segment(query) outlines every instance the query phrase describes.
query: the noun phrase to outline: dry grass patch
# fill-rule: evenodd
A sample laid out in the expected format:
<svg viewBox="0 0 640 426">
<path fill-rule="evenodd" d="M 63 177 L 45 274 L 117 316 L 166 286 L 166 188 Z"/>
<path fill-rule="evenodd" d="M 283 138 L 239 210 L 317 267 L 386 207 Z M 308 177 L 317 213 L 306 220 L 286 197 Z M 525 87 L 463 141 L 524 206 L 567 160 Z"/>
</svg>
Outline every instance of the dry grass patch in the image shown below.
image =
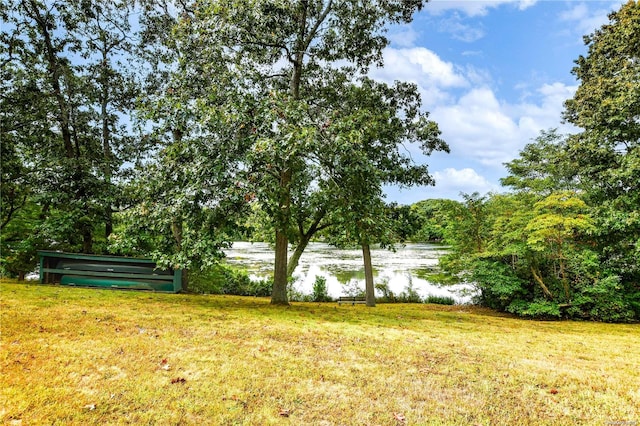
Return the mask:
<svg viewBox="0 0 640 426">
<path fill-rule="evenodd" d="M 522 321 L 481 309 L 427 305 L 380 305 L 376 308 L 330 304 L 295 304 L 289 308 L 271 307 L 266 299 L 216 296 L 193 296 L 26 285 L 3 281 L 1 290 L 2 336 L 0 363 L 2 371 L 0 420 L 6 424 L 201 424 L 222 425 L 293 424 L 297 425 L 500 424 L 610 424 L 619 421 L 640 423 L 640 330 L 638 325 Z"/>
</svg>

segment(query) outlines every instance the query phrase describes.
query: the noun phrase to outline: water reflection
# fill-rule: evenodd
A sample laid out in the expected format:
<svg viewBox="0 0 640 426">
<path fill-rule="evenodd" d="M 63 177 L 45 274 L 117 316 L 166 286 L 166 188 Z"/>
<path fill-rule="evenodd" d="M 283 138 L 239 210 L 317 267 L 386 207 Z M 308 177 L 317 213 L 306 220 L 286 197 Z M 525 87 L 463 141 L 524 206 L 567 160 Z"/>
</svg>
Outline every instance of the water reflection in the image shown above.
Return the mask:
<svg viewBox="0 0 640 426">
<path fill-rule="evenodd" d="M 390 290 L 395 294 L 399 294 L 410 285 L 423 297 L 429 295 L 453 297 L 458 303 L 468 303 L 471 299 L 468 286 L 440 287 L 429 282 L 426 278 L 427 274 L 437 267 L 437 260 L 445 251 L 442 246 L 427 244 L 408 244 L 403 247 L 399 247 L 396 252 L 372 248 L 371 252 L 374 269 L 374 279 L 376 283 L 387 282 Z M 361 250 L 349 250 L 339 249 L 323 243 L 311 243 L 305 251 L 294 273 L 296 289 L 305 294 L 311 294 L 316 275 L 325 277 L 329 295 L 336 298 L 345 293 L 345 285 L 355 285 L 364 290 L 364 273 Z M 228 263 L 241 266 L 247 270 L 254 279 L 272 276 L 274 257 L 273 249 L 266 243 L 235 242 L 230 250 L 226 251 Z"/>
</svg>

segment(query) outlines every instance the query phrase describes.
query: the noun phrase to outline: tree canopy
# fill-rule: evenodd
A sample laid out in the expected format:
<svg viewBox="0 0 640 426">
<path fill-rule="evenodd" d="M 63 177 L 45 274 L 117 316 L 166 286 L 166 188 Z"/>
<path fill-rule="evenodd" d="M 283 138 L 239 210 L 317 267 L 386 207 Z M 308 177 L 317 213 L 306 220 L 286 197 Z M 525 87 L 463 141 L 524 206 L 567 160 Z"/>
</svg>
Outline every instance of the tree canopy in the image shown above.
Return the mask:
<svg viewBox="0 0 640 426">
<path fill-rule="evenodd" d="M 640 47 L 640 3 L 630 0 L 618 11 L 610 14 L 608 23 L 584 39 L 589 52 L 577 60 L 573 72 L 581 83 L 573 98 L 566 102 L 565 119 L 584 130 L 568 140 L 568 150 L 573 161 L 579 165 L 578 177 L 584 189 L 587 200 L 596 210 L 596 219 L 598 223 L 598 241 L 605 265 L 623 274 L 623 280 L 640 281 Z"/>
<path fill-rule="evenodd" d="M 131 5 L 126 2 L 85 2 L 81 1 L 45 2 L 35 0 L 9 1 L 3 3 L 0 51 L 2 67 L 2 94 L 0 98 L 2 142 L 2 227 L 17 228 L 9 223 L 16 218 L 20 223 L 21 235 L 9 231 L 2 234 L 3 264 L 7 265 L 11 259 L 22 258 L 32 264 L 37 248 L 52 248 L 91 252 L 105 249 L 106 237 L 113 231 L 112 212 L 121 201 L 116 181 L 120 177 L 124 163 L 134 161 L 138 151 L 136 141 L 122 121 L 122 115 L 131 112 L 131 99 L 136 96 L 135 83 L 122 56 L 131 53 L 130 24 L 127 18 Z"/>
<path fill-rule="evenodd" d="M 506 164 L 509 174 L 501 182 L 514 190 L 511 194 L 472 195 L 446 209 L 449 217 L 444 237 L 452 246 L 452 251 L 441 263 L 450 274 L 479 286 L 481 304 L 531 317 L 565 317 L 594 319 L 608 321 L 631 321 L 640 317 L 640 140 L 640 3 L 631 0 L 609 16 L 609 23 L 584 38 L 589 54 L 578 58 L 573 72 L 581 82 L 574 96 L 566 102 L 565 119 L 583 129 L 575 135 L 560 135 L 554 130 L 543 132 L 535 141 L 524 148 L 519 157 Z"/>
<path fill-rule="evenodd" d="M 170 40 L 179 58 L 170 76 L 170 85 L 150 108 L 150 117 L 166 117 L 162 112 L 169 109 L 172 119 L 164 131 L 171 131 L 173 146 L 188 141 L 189 149 L 198 153 L 183 163 L 182 167 L 190 170 L 187 186 L 208 190 L 197 202 L 211 210 L 225 203 L 229 196 L 241 191 L 247 204 L 258 203 L 274 235 L 275 261 L 272 303 L 287 304 L 286 285 L 293 268 L 288 268 L 288 246 L 290 241 L 297 243 L 292 260 L 293 265 L 312 236 L 320 230 L 344 221 L 346 214 L 372 215 L 371 207 L 350 196 L 357 188 L 368 187 L 367 196 L 377 201 L 382 197 L 381 186 L 388 183 L 409 185 L 433 183 L 426 166 L 414 164 L 400 149 L 402 143 L 420 143 L 425 153 L 449 149 L 440 138 L 437 126 L 421 108 L 420 98 L 415 85 L 401 82 L 389 85 L 366 78 L 368 67 L 381 64 L 382 50 L 388 43 L 384 33 L 389 23 L 409 22 L 414 11 L 422 7 L 422 2 L 385 2 L 358 3 L 331 0 L 287 2 L 210 1 L 197 3 L 178 18 Z M 224 181 L 239 189 L 231 194 L 222 186 L 211 183 Z M 175 183 L 171 176 L 166 176 L 168 186 Z M 197 225 L 190 222 L 184 226 L 196 229 Z M 221 174 L 211 177 L 211 170 Z"/>
</svg>

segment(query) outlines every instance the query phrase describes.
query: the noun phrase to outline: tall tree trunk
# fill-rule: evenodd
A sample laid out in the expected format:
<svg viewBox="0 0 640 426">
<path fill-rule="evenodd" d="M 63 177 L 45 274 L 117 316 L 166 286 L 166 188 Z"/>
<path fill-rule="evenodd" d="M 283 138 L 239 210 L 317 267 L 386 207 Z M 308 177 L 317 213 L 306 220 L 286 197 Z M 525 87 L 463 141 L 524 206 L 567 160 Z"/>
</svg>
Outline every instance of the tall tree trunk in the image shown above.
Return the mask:
<svg viewBox="0 0 640 426">
<path fill-rule="evenodd" d="M 53 90 L 53 94 L 58 107 L 56 115 L 62 137 L 67 158 L 73 158 L 74 154 L 73 149 L 68 104 L 65 99 L 62 89 L 60 81 L 62 77 L 63 68 L 53 43 L 49 25 L 46 18 L 41 14 L 39 4 L 33 0 L 21 3 L 27 10 L 27 14 L 37 22 L 40 32 L 43 37 L 45 46 L 49 81 Z"/>
<path fill-rule="evenodd" d="M 281 230 L 276 230 L 275 258 L 274 275 L 274 281 L 272 291 L 271 304 L 278 305 L 288 305 L 287 287 L 288 283 L 287 268 L 288 244 L 288 238 L 285 232 Z"/>
<path fill-rule="evenodd" d="M 276 238 L 274 276 L 271 303 L 279 305 L 288 305 L 287 291 L 288 279 L 288 240 L 286 232 L 290 224 L 290 185 L 294 175 L 286 163 L 285 168 L 282 172 L 279 188 L 282 192 L 279 205 L 280 209 L 276 227 Z M 296 101 L 300 99 L 300 87 L 302 78 L 304 57 L 306 52 L 321 24 L 328 14 L 332 6 L 332 0 L 330 0 L 321 17 L 311 29 L 307 29 L 307 17 L 309 5 L 309 0 L 301 0 L 300 5 L 300 13 L 298 23 L 298 31 L 295 52 L 289 59 L 292 66 L 292 71 L 289 83 L 289 95 Z"/>
<path fill-rule="evenodd" d="M 108 238 L 113 232 L 113 211 L 109 202 L 105 207 L 107 209 L 105 213 L 105 238 L 109 239 Z"/>
<path fill-rule="evenodd" d="M 182 250 L 183 230 L 183 225 L 182 220 L 178 218 L 174 218 L 171 225 L 171 229 L 174 240 L 176 244 L 176 248 L 178 252 Z M 188 271 L 185 267 L 182 270 L 182 291 L 187 293 L 188 289 Z"/>
<path fill-rule="evenodd" d="M 375 297 L 375 293 L 373 275 L 373 271 L 371 257 L 370 248 L 369 244 L 362 242 L 362 248 L 364 265 L 365 275 L 365 286 L 366 302 L 366 306 L 372 307 L 376 307 Z"/>
<path fill-rule="evenodd" d="M 281 175 L 279 188 L 282 193 L 279 204 L 280 209 L 276 227 L 276 237 L 274 271 L 274 281 L 272 291 L 271 304 L 278 305 L 288 305 L 287 288 L 289 275 L 288 264 L 288 238 L 286 234 L 286 230 L 289 225 L 290 217 L 290 184 L 293 176 L 291 170 L 285 164 L 285 170 L 281 172 Z M 289 90 L 291 97 L 297 100 L 299 97 L 299 90 L 302 71 L 302 61 L 304 52 L 299 48 L 294 61 L 293 59 L 293 70 L 290 81 Z M 301 47 L 301 42 L 306 22 L 306 5 L 304 3 L 300 23 L 298 46 Z"/>
<path fill-rule="evenodd" d="M 82 252 L 86 254 L 89 254 L 93 252 L 93 233 L 90 225 L 84 225 L 82 229 L 83 239 L 83 247 Z"/>
<path fill-rule="evenodd" d="M 288 255 L 288 244 L 287 229 L 289 225 L 291 217 L 290 212 L 290 205 L 291 201 L 290 194 L 290 186 L 293 175 L 291 169 L 287 168 L 281 172 L 279 186 L 280 194 L 279 207 L 279 211 L 277 215 L 275 251 L 274 272 L 274 280 L 272 292 L 271 304 L 282 305 L 288 305 L 287 289 L 288 281 L 287 269 Z"/>
<path fill-rule="evenodd" d="M 570 288 L 569 283 L 566 276 L 565 265 L 565 259 L 563 252 L 560 247 L 557 252 L 557 256 L 559 269 L 559 274 L 563 287 L 565 298 L 565 300 L 568 304 L 570 301 Z M 559 246 L 562 242 L 558 241 Z"/>
<path fill-rule="evenodd" d="M 104 164 L 103 171 L 108 190 L 108 195 L 111 195 L 112 183 L 112 161 L 113 157 L 111 149 L 111 135 L 109 127 L 108 107 L 109 101 L 109 90 L 107 72 L 107 47 L 103 45 L 102 54 L 102 70 L 101 83 L 102 87 L 101 98 L 102 141 L 103 149 L 103 157 Z M 105 238 L 109 237 L 113 231 L 113 211 L 110 197 L 107 197 L 104 208 L 105 210 Z"/>
<path fill-rule="evenodd" d="M 311 239 L 311 235 L 303 235 L 300 240 L 296 246 L 291 256 L 289 257 L 287 265 L 287 275 L 289 279 L 297 267 L 299 263 L 300 258 L 302 254 L 308 245 Z"/>
<path fill-rule="evenodd" d="M 181 274 L 182 289 L 181 292 L 188 292 L 189 286 L 189 274 L 187 269 L 182 269 Z"/>
</svg>

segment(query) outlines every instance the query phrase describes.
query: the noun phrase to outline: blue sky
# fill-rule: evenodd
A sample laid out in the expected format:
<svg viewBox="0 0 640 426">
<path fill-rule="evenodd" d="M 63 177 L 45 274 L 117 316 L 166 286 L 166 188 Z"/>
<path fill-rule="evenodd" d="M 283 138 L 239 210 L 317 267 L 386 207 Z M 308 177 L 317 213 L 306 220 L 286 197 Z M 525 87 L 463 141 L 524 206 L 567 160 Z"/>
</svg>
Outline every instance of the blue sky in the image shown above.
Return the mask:
<svg viewBox="0 0 640 426">
<path fill-rule="evenodd" d="M 503 191 L 498 182 L 506 173 L 503 163 L 516 158 L 520 150 L 546 129 L 557 128 L 564 133 L 576 132 L 575 128 L 561 120 L 564 101 L 573 95 L 578 83 L 571 72 L 575 60 L 587 51 L 582 37 L 608 22 L 607 13 L 619 9 L 623 1 L 597 1 L 471 0 L 463 1 L 431 0 L 410 24 L 392 28 L 389 33 L 392 44 L 384 51 L 385 67 L 371 71 L 371 77 L 385 81 L 404 80 L 416 83 L 422 95 L 424 108 L 439 125 L 444 139 L 452 149 L 450 154 L 436 153 L 429 157 L 422 156 L 417 147 L 410 144 L 405 146 L 416 162 L 427 163 L 437 182 L 435 187 L 422 187 L 407 189 L 387 188 L 387 200 L 407 204 L 429 198 L 460 199 L 460 193 Z"/>
</svg>

